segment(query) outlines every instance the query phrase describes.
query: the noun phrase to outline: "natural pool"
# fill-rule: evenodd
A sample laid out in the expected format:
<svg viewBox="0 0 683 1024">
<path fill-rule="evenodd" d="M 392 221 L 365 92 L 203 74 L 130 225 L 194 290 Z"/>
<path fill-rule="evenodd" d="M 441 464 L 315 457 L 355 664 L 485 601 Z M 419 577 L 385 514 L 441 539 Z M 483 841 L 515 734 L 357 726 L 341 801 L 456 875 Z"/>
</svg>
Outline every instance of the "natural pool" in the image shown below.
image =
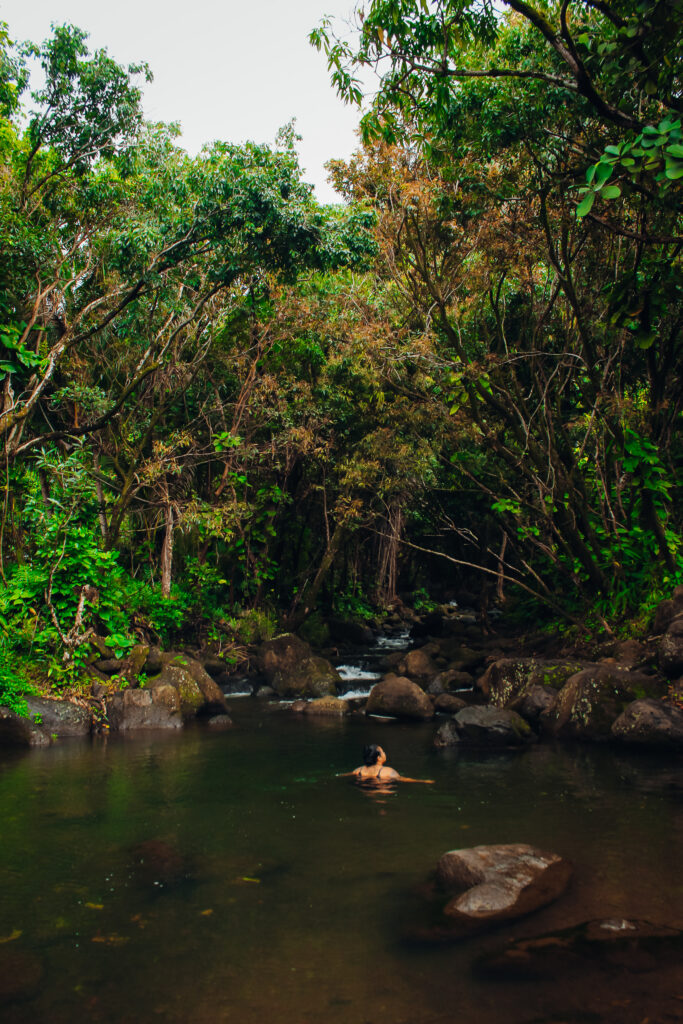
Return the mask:
<svg viewBox="0 0 683 1024">
<path fill-rule="evenodd" d="M 683 970 L 670 965 L 633 975 L 614 973 L 578 983 L 476 980 L 470 968 L 476 955 L 514 936 L 548 931 L 590 918 L 633 917 L 683 927 L 683 763 L 659 757 L 628 755 L 594 747 L 537 747 L 523 753 L 467 753 L 451 757 L 431 750 L 434 725 L 413 726 L 375 720 L 313 720 L 245 699 L 232 701 L 235 729 L 214 734 L 207 730 L 59 745 L 49 750 L 0 755 L 0 995 L 14 988 L 20 997 L 0 1004 L 4 1024 L 87 1022 L 202 1024 L 223 1020 L 241 1024 L 513 1024 L 536 1021 L 606 1020 L 630 1024 L 683 1020 Z M 421 903 L 418 889 L 443 852 L 457 846 L 526 841 L 568 856 L 577 868 L 572 889 L 560 902 L 515 925 L 458 945 L 423 947 L 404 941 Z M 380 801 L 333 774 L 356 767 L 363 743 L 380 741 L 403 774 L 436 779 L 434 787 L 404 786 Z M 161 880 L 136 864 L 135 848 L 155 840 Z"/>
</svg>

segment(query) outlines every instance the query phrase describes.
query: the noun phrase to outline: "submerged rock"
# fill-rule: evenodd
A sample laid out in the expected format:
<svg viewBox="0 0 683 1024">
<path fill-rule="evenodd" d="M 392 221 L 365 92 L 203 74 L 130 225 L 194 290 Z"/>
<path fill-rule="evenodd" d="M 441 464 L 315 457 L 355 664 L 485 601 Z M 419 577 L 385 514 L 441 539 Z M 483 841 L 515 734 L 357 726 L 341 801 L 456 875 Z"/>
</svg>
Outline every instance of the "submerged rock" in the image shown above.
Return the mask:
<svg viewBox="0 0 683 1024">
<path fill-rule="evenodd" d="M 220 729 L 231 728 L 233 725 L 233 719 L 227 714 L 219 714 L 210 717 L 207 721 L 207 725 L 215 729 Z"/>
<path fill-rule="evenodd" d="M 193 865 L 190 859 L 169 843 L 161 839 L 149 839 L 138 844 L 130 850 L 133 870 L 136 876 L 142 883 L 151 886 L 174 886 L 193 878 Z"/>
<path fill-rule="evenodd" d="M 675 706 L 651 699 L 645 699 L 632 702 L 613 723 L 611 729 L 612 735 L 623 743 L 644 746 L 683 749 L 683 710 Z"/>
<path fill-rule="evenodd" d="M 303 710 L 305 714 L 313 716 L 323 716 L 340 717 L 348 714 L 350 709 L 347 701 L 331 696 L 327 696 L 310 701 L 305 703 Z"/>
<path fill-rule="evenodd" d="M 432 702 L 425 692 L 415 683 L 404 677 L 392 675 L 388 675 L 371 689 L 366 706 L 366 714 L 385 715 L 398 718 L 422 720 L 432 718 L 434 713 Z"/>
<path fill-rule="evenodd" d="M 520 979 L 554 979 L 567 974 L 597 970 L 640 972 L 658 969 L 666 958 L 677 960 L 683 951 L 683 933 L 676 929 L 644 921 L 612 918 L 587 922 L 558 932 L 511 942 L 502 949 L 483 955 L 475 964 L 476 971 L 487 976 Z"/>
<path fill-rule="evenodd" d="M 556 900 L 566 889 L 572 875 L 572 865 L 561 856 L 524 844 L 506 844 L 470 848 L 450 851 L 442 856 L 436 868 L 437 881 L 446 891 L 457 892 L 445 905 L 443 913 L 452 927 L 466 933 L 526 915 Z"/>
<path fill-rule="evenodd" d="M 468 744 L 490 746 L 520 746 L 535 742 L 536 736 L 526 721 L 514 711 L 489 707 L 466 707 L 456 713 L 450 721 L 443 724 L 438 730 L 433 743 L 438 748 Z"/>
</svg>

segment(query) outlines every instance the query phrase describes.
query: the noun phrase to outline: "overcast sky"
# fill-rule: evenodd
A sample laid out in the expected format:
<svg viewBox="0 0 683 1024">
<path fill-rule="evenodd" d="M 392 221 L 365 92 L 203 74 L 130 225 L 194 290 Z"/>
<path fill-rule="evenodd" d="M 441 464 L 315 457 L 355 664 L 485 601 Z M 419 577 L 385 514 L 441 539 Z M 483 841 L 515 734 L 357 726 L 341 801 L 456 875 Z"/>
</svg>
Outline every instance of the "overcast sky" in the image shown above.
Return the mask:
<svg viewBox="0 0 683 1024">
<path fill-rule="evenodd" d="M 357 109 L 344 106 L 330 85 L 324 57 L 308 45 L 307 34 L 326 13 L 348 19 L 354 0 L 226 0 L 216 3 L 207 0 L 118 0 L 106 3 L 96 0 L 0 0 L 0 20 L 8 22 L 11 39 L 41 41 L 49 35 L 51 23 L 72 23 L 89 32 L 91 48 L 107 47 L 111 56 L 123 63 L 146 59 L 154 74 L 154 82 L 145 89 L 145 112 L 148 119 L 181 122 L 184 146 L 193 154 L 211 140 L 272 142 L 278 129 L 295 116 L 302 141 L 299 148 L 306 179 L 314 184 L 321 201 L 339 200 L 326 182 L 325 161 L 349 156 L 356 147 Z"/>
</svg>

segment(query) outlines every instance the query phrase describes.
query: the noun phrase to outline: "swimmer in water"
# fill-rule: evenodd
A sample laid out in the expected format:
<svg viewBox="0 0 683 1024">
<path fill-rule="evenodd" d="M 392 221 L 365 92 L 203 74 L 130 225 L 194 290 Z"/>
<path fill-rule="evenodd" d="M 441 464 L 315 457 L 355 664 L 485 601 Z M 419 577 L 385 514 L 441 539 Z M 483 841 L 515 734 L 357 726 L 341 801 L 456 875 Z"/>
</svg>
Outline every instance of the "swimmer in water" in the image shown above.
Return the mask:
<svg viewBox="0 0 683 1024">
<path fill-rule="evenodd" d="M 374 744 L 366 745 L 363 751 L 363 759 L 364 763 L 352 772 L 344 774 L 355 777 L 358 782 L 382 784 L 396 782 L 403 782 L 433 784 L 433 780 L 420 780 L 401 776 L 397 771 L 386 764 L 386 755 L 382 747 Z"/>
</svg>

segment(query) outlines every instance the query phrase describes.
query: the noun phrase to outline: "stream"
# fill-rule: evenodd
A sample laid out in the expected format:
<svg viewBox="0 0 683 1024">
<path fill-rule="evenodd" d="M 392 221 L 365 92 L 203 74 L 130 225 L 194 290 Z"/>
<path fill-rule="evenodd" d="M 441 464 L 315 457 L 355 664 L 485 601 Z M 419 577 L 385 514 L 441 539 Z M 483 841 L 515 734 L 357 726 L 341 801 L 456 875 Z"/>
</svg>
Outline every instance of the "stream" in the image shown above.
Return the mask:
<svg viewBox="0 0 683 1024">
<path fill-rule="evenodd" d="M 280 706 L 238 696 L 230 701 L 234 729 L 213 733 L 207 728 L 70 742 L 28 752 L 0 751 L 0 1016 L 5 1024 L 65 1023 L 77 1020 L 117 1024 L 233 1022 L 239 1024 L 525 1024 L 529 1022 L 602 1021 L 636 1024 L 683 1020 L 683 968 L 666 962 L 644 968 L 533 981 L 481 981 L 471 969 L 476 956 L 515 937 L 541 934 L 593 918 L 638 918 L 683 929 L 683 763 L 679 760 L 590 746 L 538 745 L 522 752 L 435 752 L 431 746 L 436 724 L 404 724 L 360 716 L 342 720 L 297 716 Z M 527 842 L 569 857 L 576 868 L 572 887 L 556 904 L 510 926 L 453 945 L 425 946 L 410 939 L 423 917 L 423 886 L 443 851 L 457 847 L 510 842 Z M 400 786 L 394 795 L 372 796 L 335 774 L 354 769 L 364 743 L 381 742 L 392 765 L 408 776 L 434 778 L 435 786 Z M 351 693 L 369 690 L 377 652 L 370 650 L 343 671 Z"/>
</svg>

